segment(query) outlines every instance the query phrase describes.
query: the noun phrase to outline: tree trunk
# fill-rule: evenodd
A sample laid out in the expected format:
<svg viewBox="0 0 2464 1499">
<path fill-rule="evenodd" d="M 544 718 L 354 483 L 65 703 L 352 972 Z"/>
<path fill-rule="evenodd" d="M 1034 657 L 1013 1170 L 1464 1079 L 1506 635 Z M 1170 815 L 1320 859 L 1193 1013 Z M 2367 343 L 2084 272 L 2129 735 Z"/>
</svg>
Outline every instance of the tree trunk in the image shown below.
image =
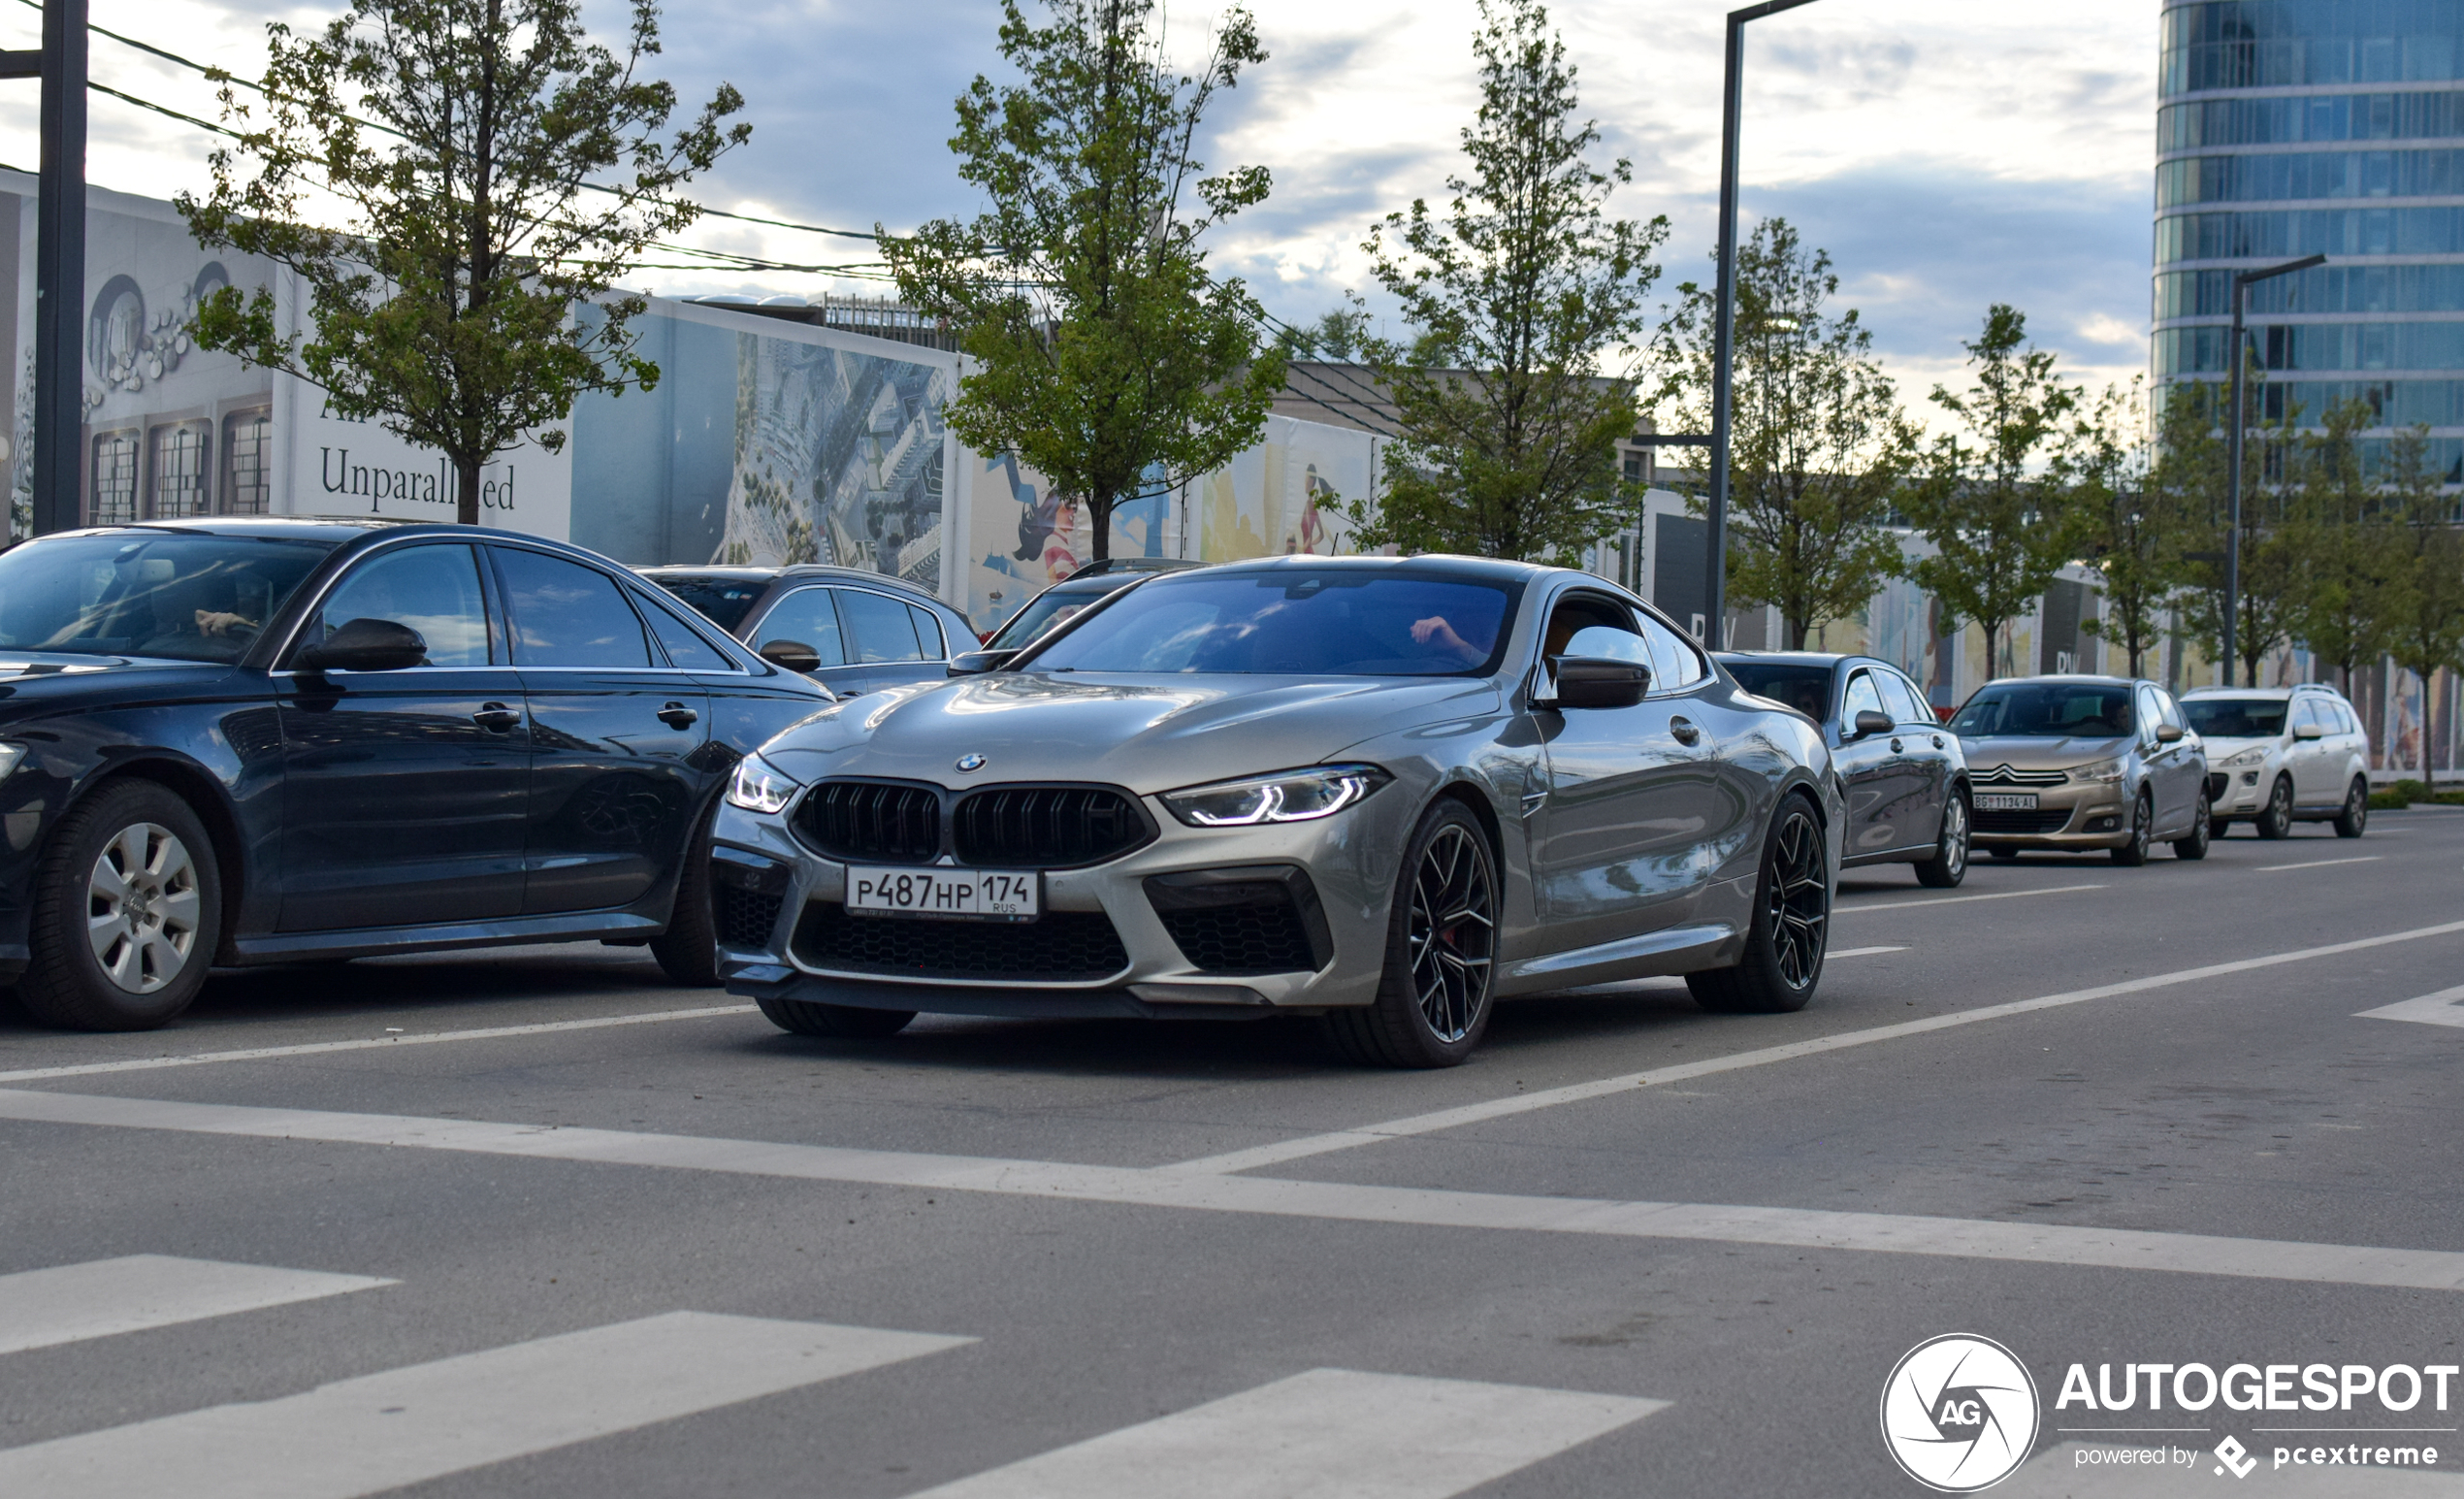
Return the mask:
<svg viewBox="0 0 2464 1499">
<path fill-rule="evenodd" d="M 1110 521 L 1119 497 L 1096 500 L 1090 497 L 1087 506 L 1091 535 L 1090 541 L 1091 561 L 1100 562 L 1109 559 Z"/>
<path fill-rule="evenodd" d="M 480 517 L 481 466 L 478 462 L 457 459 L 455 463 L 458 481 L 457 509 L 457 522 L 468 525 L 478 525 Z"/>
</svg>

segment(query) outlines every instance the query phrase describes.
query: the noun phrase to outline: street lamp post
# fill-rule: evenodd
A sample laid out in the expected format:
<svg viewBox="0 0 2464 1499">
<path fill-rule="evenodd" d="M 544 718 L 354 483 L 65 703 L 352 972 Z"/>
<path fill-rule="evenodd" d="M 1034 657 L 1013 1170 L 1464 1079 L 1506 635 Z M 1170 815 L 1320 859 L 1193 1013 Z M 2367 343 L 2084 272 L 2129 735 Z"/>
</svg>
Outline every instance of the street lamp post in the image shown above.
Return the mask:
<svg viewBox="0 0 2464 1499">
<path fill-rule="evenodd" d="M 2221 685 L 2230 687 L 2236 658 L 2240 567 L 2239 550 L 2242 530 L 2245 414 L 2245 327 L 2246 294 L 2250 284 L 2325 264 L 2327 255 L 2318 254 L 2258 270 L 2236 273 L 2232 281 L 2232 329 L 2230 342 L 2230 425 L 2228 435 L 2228 526 L 2224 551 L 2224 605 L 2221 635 L 2223 656 Z M 2254 671 L 2248 685 L 2255 687 Z"/>
<path fill-rule="evenodd" d="M 1716 650 L 1725 646 L 1725 545 L 1732 433 L 1737 198 L 1744 25 L 1753 20 L 1806 4 L 1812 0 L 1764 0 L 1727 15 L 1722 167 L 1720 193 L 1709 492 L 1707 502 L 1705 646 Z"/>
</svg>

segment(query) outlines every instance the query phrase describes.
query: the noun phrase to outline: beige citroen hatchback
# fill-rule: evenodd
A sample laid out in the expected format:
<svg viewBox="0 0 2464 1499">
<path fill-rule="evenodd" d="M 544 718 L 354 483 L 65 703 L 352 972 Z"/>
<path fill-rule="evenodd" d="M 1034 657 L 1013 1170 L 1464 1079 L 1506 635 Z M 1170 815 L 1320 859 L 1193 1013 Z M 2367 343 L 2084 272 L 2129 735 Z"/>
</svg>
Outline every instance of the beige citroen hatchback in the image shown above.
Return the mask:
<svg viewBox="0 0 2464 1499">
<path fill-rule="evenodd" d="M 2206 763 L 2200 739 L 2188 727 L 2179 704 L 2155 682 L 2104 676 L 2055 675 L 1994 681 L 1979 689 L 1949 723 L 1964 749 L 1973 793 L 1972 842 L 1994 858 L 2013 859 L 2024 849 L 2073 852 L 2109 851 L 2116 864 L 2143 864 L 2155 840 L 2168 841 L 2181 859 L 2204 859 L 2212 831 Z"/>
</svg>

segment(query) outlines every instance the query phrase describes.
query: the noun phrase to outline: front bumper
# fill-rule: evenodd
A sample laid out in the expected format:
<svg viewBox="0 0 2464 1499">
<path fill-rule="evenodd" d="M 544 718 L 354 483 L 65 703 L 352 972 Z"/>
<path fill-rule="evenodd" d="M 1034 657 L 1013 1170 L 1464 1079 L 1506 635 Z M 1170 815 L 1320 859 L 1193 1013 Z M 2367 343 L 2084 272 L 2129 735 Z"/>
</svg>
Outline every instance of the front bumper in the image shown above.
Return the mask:
<svg viewBox="0 0 2464 1499">
<path fill-rule="evenodd" d="M 2208 779 L 2212 816 L 2222 820 L 2253 820 L 2265 807 L 2272 767 L 2262 766 L 2211 770 Z"/>
<path fill-rule="evenodd" d="M 2124 846 L 2129 842 L 2129 793 L 2124 783 L 2089 782 L 2031 789 L 2037 799 L 2033 811 L 1999 811 L 1977 807 L 1970 818 L 1972 846 L 2091 851 Z M 1998 794 L 1994 786 L 1978 786 L 1971 795 L 1978 798 Z"/>
<path fill-rule="evenodd" d="M 1042 872 L 1045 921 L 1098 935 L 1093 947 L 1118 956 L 1104 973 L 985 972 L 980 953 L 965 963 L 907 960 L 901 971 L 834 966 L 816 936 L 837 924 L 897 924 L 901 954 L 932 948 L 935 936 L 998 948 L 984 932 L 952 930 L 965 924 L 843 915 L 848 864 L 809 849 L 780 818 L 724 805 L 713 830 L 712 886 L 719 916 L 721 965 L 730 994 L 864 1007 L 979 1015 L 1225 1018 L 1369 1004 L 1380 979 L 1394 871 L 1418 805 L 1398 787 L 1323 821 L 1259 828 L 1193 829 L 1182 825 L 1151 798 L 1144 799 L 1159 834 L 1146 845 L 1102 864 Z M 1303 936 L 1248 964 L 1217 948 L 1186 952 L 1167 923 L 1176 913 L 1224 899 L 1268 898 L 1283 891 Z"/>
</svg>

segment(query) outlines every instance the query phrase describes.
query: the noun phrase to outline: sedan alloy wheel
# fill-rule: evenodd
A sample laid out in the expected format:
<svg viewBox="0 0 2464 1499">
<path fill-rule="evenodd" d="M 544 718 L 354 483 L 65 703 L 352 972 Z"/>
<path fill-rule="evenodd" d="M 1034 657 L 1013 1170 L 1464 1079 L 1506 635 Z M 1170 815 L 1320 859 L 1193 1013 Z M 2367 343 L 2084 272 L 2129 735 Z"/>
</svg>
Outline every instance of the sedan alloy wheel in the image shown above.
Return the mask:
<svg viewBox="0 0 2464 1499">
<path fill-rule="evenodd" d="M 184 843 L 169 830 L 151 822 L 127 827 L 104 848 L 92 866 L 88 881 L 87 938 L 102 972 L 119 989 L 131 994 L 150 994 L 177 979 L 192 956 L 198 935 L 201 905 L 194 861 Z"/>
<path fill-rule="evenodd" d="M 1495 937 L 1494 896 L 1485 850 L 1478 847 L 1475 835 L 1459 826 L 1448 825 L 1428 844 L 1414 881 L 1407 934 L 1414 992 L 1422 1018 L 1438 1040 L 1452 1043 L 1464 1038 L 1484 1008 L 1489 987 Z"/>
</svg>

